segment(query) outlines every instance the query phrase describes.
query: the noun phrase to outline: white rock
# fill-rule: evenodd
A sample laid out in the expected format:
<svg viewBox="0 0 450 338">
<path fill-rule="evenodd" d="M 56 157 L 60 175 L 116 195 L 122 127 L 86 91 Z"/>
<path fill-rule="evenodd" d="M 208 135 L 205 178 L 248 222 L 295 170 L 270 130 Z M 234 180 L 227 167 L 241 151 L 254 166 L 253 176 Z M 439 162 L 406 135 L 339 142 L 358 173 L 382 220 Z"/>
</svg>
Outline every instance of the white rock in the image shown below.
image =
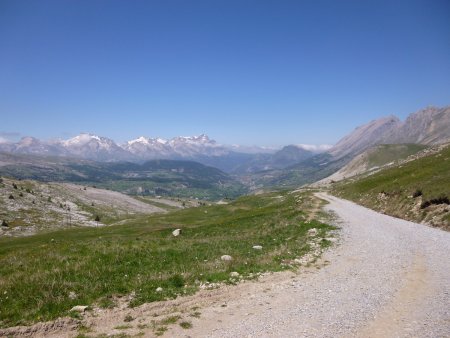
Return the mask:
<svg viewBox="0 0 450 338">
<path fill-rule="evenodd" d="M 254 245 L 252 248 L 256 250 L 262 250 L 262 246 L 258 245 Z"/>
<path fill-rule="evenodd" d="M 233 258 L 229 255 L 222 255 L 221 258 L 222 261 L 231 261 L 232 259 Z"/>
<path fill-rule="evenodd" d="M 89 306 L 85 306 L 77 305 L 79 306 L 75 306 L 69 311 L 81 312 L 85 312 L 88 307 Z"/>
<path fill-rule="evenodd" d="M 230 275 L 232 277 L 239 277 L 240 274 L 237 272 L 231 272 Z"/>
<path fill-rule="evenodd" d="M 163 288 L 162 287 L 158 287 L 156 290 L 156 292 L 162 292 L 163 290 Z"/>
<path fill-rule="evenodd" d="M 180 235 L 181 231 L 181 229 L 175 229 L 172 233 L 172 235 L 176 237 Z"/>
<path fill-rule="evenodd" d="M 309 229 L 308 232 L 308 236 L 316 236 L 318 234 L 318 230 L 315 228 L 311 228 L 313 229 Z"/>
</svg>

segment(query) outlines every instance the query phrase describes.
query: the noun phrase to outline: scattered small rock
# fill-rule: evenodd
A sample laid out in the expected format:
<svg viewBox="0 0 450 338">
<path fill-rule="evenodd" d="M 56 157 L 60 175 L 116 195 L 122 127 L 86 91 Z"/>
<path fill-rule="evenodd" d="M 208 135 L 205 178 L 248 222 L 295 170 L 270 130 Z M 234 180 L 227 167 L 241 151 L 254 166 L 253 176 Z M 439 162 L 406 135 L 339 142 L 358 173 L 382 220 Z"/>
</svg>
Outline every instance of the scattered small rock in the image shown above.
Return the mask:
<svg viewBox="0 0 450 338">
<path fill-rule="evenodd" d="M 85 312 L 88 308 L 88 306 L 76 305 L 78 306 L 74 306 L 70 311 L 79 312 Z"/>
<path fill-rule="evenodd" d="M 72 291 L 70 292 L 68 298 L 69 296 L 69 299 L 73 300 L 77 298 L 77 294 L 74 292 Z"/>
<path fill-rule="evenodd" d="M 222 255 L 221 258 L 222 261 L 231 261 L 233 258 L 229 255 Z"/>
<path fill-rule="evenodd" d="M 315 228 L 311 228 L 313 229 L 309 229 L 308 232 L 308 236 L 316 236 L 318 234 L 318 230 Z"/>
<path fill-rule="evenodd" d="M 181 233 L 181 229 L 175 229 L 172 233 L 172 235 L 176 237 L 180 235 Z"/>
<path fill-rule="evenodd" d="M 158 287 L 156 290 L 156 292 L 162 292 L 163 290 L 163 288 L 162 287 Z"/>
<path fill-rule="evenodd" d="M 254 245 L 252 248 L 256 250 L 262 250 L 262 246 L 260 245 Z"/>
<path fill-rule="evenodd" d="M 235 272 L 231 272 L 230 275 L 232 277 L 238 277 L 241 275 L 239 273 L 234 271 Z"/>
</svg>

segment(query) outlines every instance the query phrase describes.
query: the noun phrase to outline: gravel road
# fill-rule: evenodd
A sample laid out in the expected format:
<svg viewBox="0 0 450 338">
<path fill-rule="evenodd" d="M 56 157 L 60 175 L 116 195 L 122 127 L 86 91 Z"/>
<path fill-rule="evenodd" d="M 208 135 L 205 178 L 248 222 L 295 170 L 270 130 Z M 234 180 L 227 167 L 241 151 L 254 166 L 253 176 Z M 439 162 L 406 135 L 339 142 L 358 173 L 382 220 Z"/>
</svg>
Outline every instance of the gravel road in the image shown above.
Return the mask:
<svg viewBox="0 0 450 338">
<path fill-rule="evenodd" d="M 339 246 L 325 253 L 324 260 L 327 264 L 316 271 L 301 273 L 286 280 L 266 285 L 262 292 L 249 293 L 220 304 L 201 309 L 201 318 L 192 320 L 193 328 L 189 330 L 177 328 L 168 332 L 171 336 L 199 337 L 450 337 L 450 233 L 380 214 L 350 202 L 324 194 L 318 195 L 330 202 L 326 208 L 337 216 L 336 223 L 342 228 Z"/>
</svg>

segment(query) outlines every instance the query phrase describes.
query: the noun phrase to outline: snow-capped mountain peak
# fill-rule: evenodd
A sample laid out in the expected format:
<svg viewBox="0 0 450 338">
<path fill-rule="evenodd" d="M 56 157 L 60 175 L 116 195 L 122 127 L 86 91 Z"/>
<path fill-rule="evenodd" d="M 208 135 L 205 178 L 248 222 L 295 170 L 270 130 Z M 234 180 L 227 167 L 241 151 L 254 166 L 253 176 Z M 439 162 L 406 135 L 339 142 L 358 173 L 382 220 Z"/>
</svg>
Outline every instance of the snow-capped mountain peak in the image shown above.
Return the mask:
<svg viewBox="0 0 450 338">
<path fill-rule="evenodd" d="M 156 138 L 156 142 L 160 144 L 166 144 L 169 142 L 165 139 L 161 138 Z"/>
<path fill-rule="evenodd" d="M 96 141 L 102 143 L 110 143 L 107 141 L 112 141 L 107 139 L 93 134 L 87 133 L 82 133 L 80 134 L 67 140 L 62 141 L 62 144 L 67 147 L 68 146 L 82 146 L 92 141 Z"/>
<path fill-rule="evenodd" d="M 150 139 L 143 136 L 140 137 L 136 139 L 132 140 L 131 140 L 126 143 L 126 145 L 130 146 L 134 144 L 142 144 L 146 145 L 150 144 Z"/>
<path fill-rule="evenodd" d="M 125 147 L 135 145 L 133 144 L 138 144 L 148 146 L 156 144 L 163 144 L 163 145 L 167 144 L 168 141 L 162 138 L 150 138 L 143 136 L 140 137 L 136 139 L 132 140 L 131 140 L 126 143 Z"/>
<path fill-rule="evenodd" d="M 216 141 L 215 140 L 211 140 L 206 134 L 200 134 L 202 135 L 194 136 L 182 136 L 176 137 L 170 140 L 169 143 L 174 146 L 177 146 L 183 144 L 201 145 L 212 146 L 216 145 Z"/>
</svg>

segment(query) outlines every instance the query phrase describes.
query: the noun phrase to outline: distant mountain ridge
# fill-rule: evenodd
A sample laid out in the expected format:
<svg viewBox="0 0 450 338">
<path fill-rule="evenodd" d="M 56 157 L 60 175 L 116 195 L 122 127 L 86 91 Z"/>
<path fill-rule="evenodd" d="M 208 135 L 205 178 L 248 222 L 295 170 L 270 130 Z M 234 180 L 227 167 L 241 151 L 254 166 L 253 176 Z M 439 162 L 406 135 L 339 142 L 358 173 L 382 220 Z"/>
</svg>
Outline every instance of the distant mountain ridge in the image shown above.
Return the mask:
<svg viewBox="0 0 450 338">
<path fill-rule="evenodd" d="M 216 167 L 227 172 L 252 172 L 261 170 L 278 169 L 291 165 L 316 153 L 306 149 L 303 145 L 290 145 L 279 150 L 273 149 L 253 147 L 229 146 L 221 145 L 204 134 L 198 136 L 176 137 L 169 140 L 161 138 L 151 138 L 142 136 L 120 145 L 108 138 L 87 133 L 83 133 L 67 140 L 57 140 L 45 142 L 33 137 L 23 137 L 18 143 L 0 143 L 0 152 L 26 155 L 58 156 L 105 162 L 113 162 L 124 161 L 140 163 L 157 159 L 180 160 L 190 160 L 199 162 L 203 164 Z"/>
<path fill-rule="evenodd" d="M 405 121 L 400 123 L 395 129 L 390 131 L 386 135 L 381 141 L 384 143 L 396 144 L 405 143 L 412 143 L 428 145 L 444 143 L 450 141 L 450 106 L 441 108 L 433 107 L 428 107 L 417 112 L 409 115 Z"/>
<path fill-rule="evenodd" d="M 328 151 L 332 156 L 337 158 L 341 158 L 345 156 L 358 154 L 380 141 L 389 133 L 393 133 L 399 126 L 401 122 L 396 116 L 390 116 L 371 121 L 364 125 L 358 127 L 351 133 L 343 138 L 333 147 Z"/>
<path fill-rule="evenodd" d="M 44 142 L 32 137 L 25 137 L 16 143 L 0 143 L 0 152 L 53 156 L 61 156 L 105 162 L 113 162 L 124 161 L 140 163 L 153 159 L 190 160 L 218 168 L 229 173 L 240 174 L 251 174 L 263 171 L 264 181 L 271 185 L 289 185 L 307 183 L 317 179 L 321 179 L 337 171 L 358 155 L 372 147 L 381 144 L 398 144 L 402 143 L 431 145 L 450 141 L 450 106 L 441 108 L 429 107 L 412 114 L 403 122 L 394 116 L 383 117 L 356 128 L 353 132 L 343 138 L 329 150 L 312 151 L 303 145 L 290 145 L 278 150 L 271 151 L 266 148 L 251 148 L 221 145 L 204 134 L 198 136 L 178 137 L 170 139 L 140 137 L 120 145 L 105 137 L 84 133 L 70 139 Z"/>
<path fill-rule="evenodd" d="M 152 159 L 163 159 L 190 158 L 201 155 L 204 156 L 220 156 L 231 152 L 226 147 L 219 145 L 204 134 L 199 136 L 185 137 L 176 137 L 170 140 L 158 138 L 149 138 L 142 136 L 134 140 L 129 141 L 123 145 L 119 145 L 109 138 L 86 133 L 81 134 L 67 140 L 59 140 L 44 142 L 32 137 L 25 137 L 16 143 L 4 143 L 0 144 L 0 151 L 21 154 L 29 154 L 53 156 L 68 156 L 92 160 L 103 161 L 120 161 L 124 160 L 133 161 L 144 161 Z"/>
<path fill-rule="evenodd" d="M 378 144 L 418 144 L 429 145 L 443 143 L 450 141 L 450 106 L 439 108 L 430 106 L 417 112 L 410 114 L 404 122 L 400 121 L 397 117 L 391 116 L 378 119 L 356 128 L 353 132 L 343 138 L 333 147 L 328 152 L 335 157 L 340 158 L 349 155 L 356 155 L 361 153 L 371 147 Z"/>
<path fill-rule="evenodd" d="M 265 172 L 253 178 L 254 186 L 258 187 L 267 186 L 282 186 L 291 187 L 318 181 L 333 174 L 346 165 L 356 157 L 372 147 L 383 144 L 401 144 L 405 143 L 427 145 L 442 144 L 450 141 L 450 105 L 442 108 L 434 107 L 428 107 L 412 114 L 403 122 L 394 116 L 383 117 L 358 127 L 351 133 L 342 138 L 338 143 L 326 152 L 313 156 L 284 169 Z"/>
<path fill-rule="evenodd" d="M 174 158 L 192 158 L 198 156 L 222 156 L 230 153 L 230 150 L 223 146 L 218 144 L 215 140 L 211 140 L 207 135 L 203 134 L 198 136 L 184 137 L 176 137 L 170 140 L 159 138 L 154 138 L 140 137 L 137 139 L 129 141 L 121 147 L 141 159 L 154 159 L 167 157 Z"/>
</svg>

